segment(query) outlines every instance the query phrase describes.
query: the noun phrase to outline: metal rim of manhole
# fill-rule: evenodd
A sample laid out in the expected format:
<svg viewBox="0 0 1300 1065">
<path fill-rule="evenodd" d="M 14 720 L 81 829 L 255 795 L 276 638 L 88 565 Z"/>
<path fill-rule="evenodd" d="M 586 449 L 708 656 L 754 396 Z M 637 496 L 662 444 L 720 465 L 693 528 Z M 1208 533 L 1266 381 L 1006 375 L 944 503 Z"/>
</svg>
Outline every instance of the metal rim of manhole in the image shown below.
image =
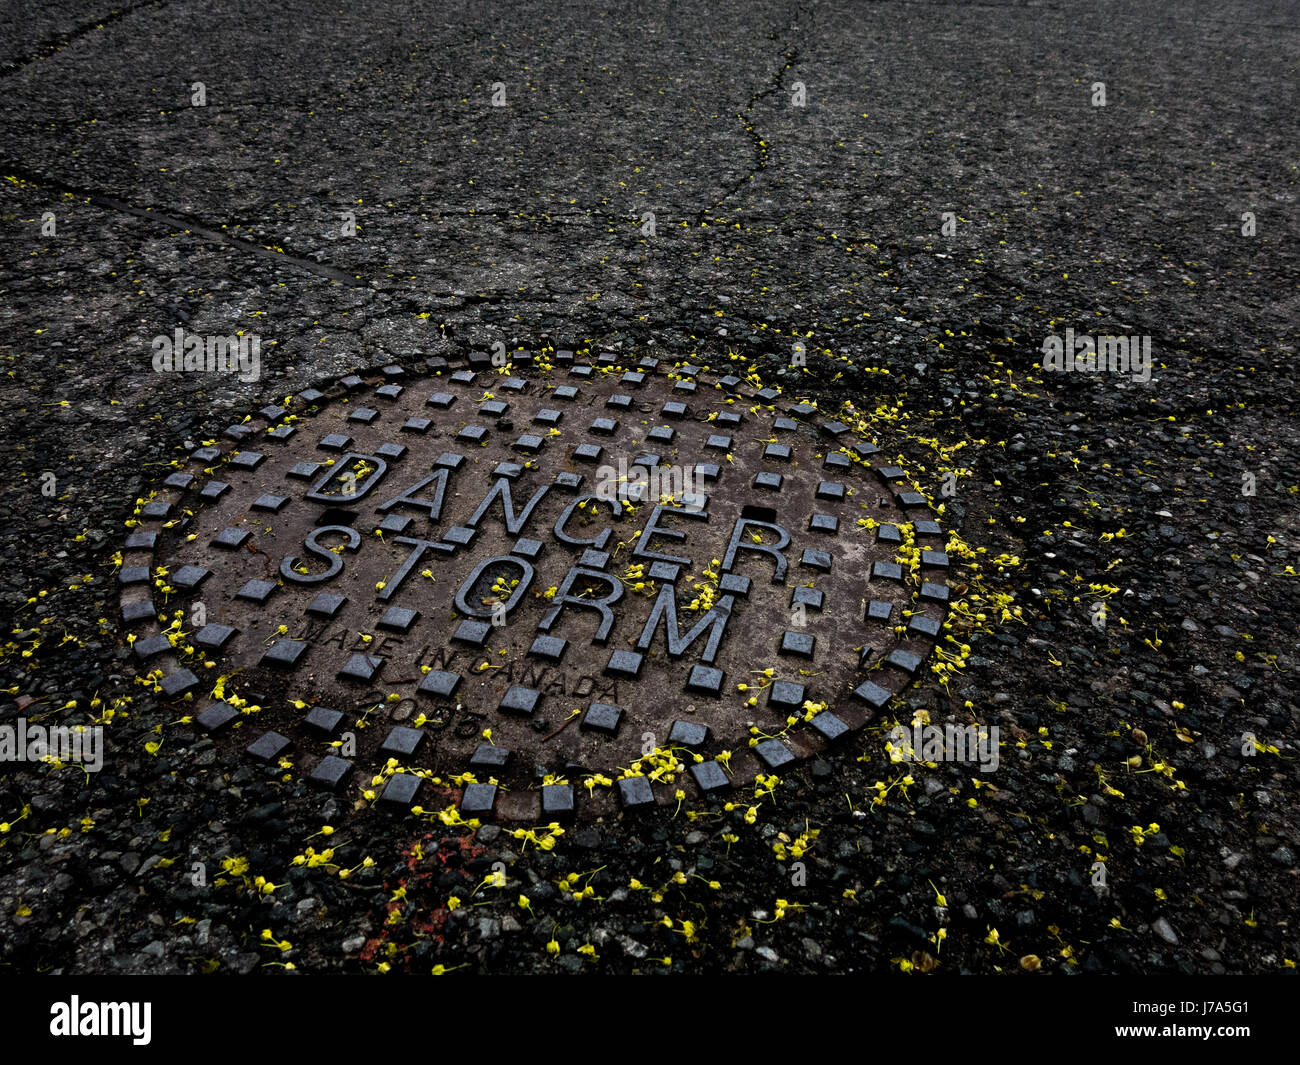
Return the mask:
<svg viewBox="0 0 1300 1065">
<path fill-rule="evenodd" d="M 949 597 L 945 537 L 926 499 L 880 451 L 868 421 L 847 404 L 832 414 L 724 370 L 609 353 L 588 357 L 547 347 L 498 367 L 486 352 L 349 374 L 267 407 L 194 450 L 137 509 L 118 576 L 135 659 L 166 697 L 190 700 L 194 727 L 241 756 L 292 769 L 323 790 L 399 809 L 458 806 L 462 816 L 531 821 L 593 816 L 731 791 L 787 769 L 858 731 L 915 678 L 941 636 Z"/>
</svg>

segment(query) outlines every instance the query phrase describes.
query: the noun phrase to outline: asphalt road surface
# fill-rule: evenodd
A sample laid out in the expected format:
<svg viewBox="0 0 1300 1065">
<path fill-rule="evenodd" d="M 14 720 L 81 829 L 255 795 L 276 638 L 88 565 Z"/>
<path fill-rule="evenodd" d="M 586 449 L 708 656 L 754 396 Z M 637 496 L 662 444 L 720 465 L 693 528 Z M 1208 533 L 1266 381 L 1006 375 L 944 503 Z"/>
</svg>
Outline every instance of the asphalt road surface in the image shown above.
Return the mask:
<svg viewBox="0 0 1300 1065">
<path fill-rule="evenodd" d="M 0 955 L 10 972 L 462 971 L 1283 973 L 1295 968 L 1300 536 L 1295 366 L 1300 300 L 1297 209 L 1300 7 L 1290 2 L 1194 4 L 1189 10 L 1123 3 L 371 3 L 136 2 L 111 11 L 58 1 L 4 5 L 0 25 L 0 535 L 1 720 L 104 727 L 105 769 L 19 762 L 0 773 Z M 776 790 L 525 835 L 326 801 L 291 774 L 254 769 L 182 721 L 186 709 L 142 683 L 119 620 L 114 560 L 137 502 L 184 447 L 285 396 L 352 371 L 488 349 L 496 342 L 722 363 L 734 352 L 766 382 L 834 410 L 845 398 L 874 420 L 967 546 L 952 577 L 973 616 L 958 635 L 954 676 L 925 675 L 885 717 L 1000 725 L 1003 749 L 996 773 L 944 761 L 899 772 L 878 728 L 784 778 Z M 261 337 L 260 376 L 154 373 L 151 341 L 175 331 Z M 1044 343 L 1070 335 L 1150 337 L 1151 374 L 1045 369 Z M 327 822 L 340 826 L 329 860 L 296 862 Z"/>
</svg>

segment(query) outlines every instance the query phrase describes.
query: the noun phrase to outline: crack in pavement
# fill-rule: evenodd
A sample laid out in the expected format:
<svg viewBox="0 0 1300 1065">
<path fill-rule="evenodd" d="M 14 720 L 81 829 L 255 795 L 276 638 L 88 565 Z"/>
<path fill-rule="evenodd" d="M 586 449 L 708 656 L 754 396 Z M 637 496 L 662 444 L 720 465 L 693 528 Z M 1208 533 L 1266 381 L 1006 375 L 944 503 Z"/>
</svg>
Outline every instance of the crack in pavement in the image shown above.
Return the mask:
<svg viewBox="0 0 1300 1065">
<path fill-rule="evenodd" d="M 256 255 L 280 265 L 293 267 L 331 281 L 395 297 L 414 298 L 409 288 L 394 288 L 377 281 L 348 273 L 336 267 L 257 244 L 180 214 L 151 207 L 142 207 L 113 196 L 70 184 L 46 174 L 38 173 L 10 160 L 0 159 L 0 171 L 33 186 L 77 197 L 103 210 L 127 215 L 158 224 L 169 231 L 168 236 L 180 232 Z M 519 295 L 516 290 L 498 293 L 468 293 L 462 290 L 428 289 L 420 292 L 416 299 L 442 299 L 456 302 L 443 310 L 456 311 L 478 304 L 493 304 Z M 516 213 L 506 209 L 448 208 L 433 212 L 439 215 L 463 214 L 467 216 L 516 217 Z M 545 221 L 603 217 L 593 210 L 541 216 Z M 554 298 L 547 296 L 529 296 L 534 302 L 554 302 Z"/>
<path fill-rule="evenodd" d="M 170 0 L 139 0 L 139 2 L 111 10 L 105 15 L 79 25 L 69 31 L 46 38 L 36 46 L 36 50 L 24 58 L 9 61 L 0 66 L 0 78 L 8 77 L 24 67 L 52 56 L 87 35 L 142 9 L 166 5 Z"/>
<path fill-rule="evenodd" d="M 168 228 L 198 235 L 208 240 L 229 245 L 281 264 L 293 266 L 331 280 L 357 287 L 368 287 L 367 282 L 334 267 L 267 248 L 178 215 L 131 204 L 116 197 L 73 186 L 50 176 L 36 173 L 10 161 L 0 159 L 0 170 L 30 184 L 79 197 L 101 209 L 129 215 L 148 221 L 163 223 Z"/>
<path fill-rule="evenodd" d="M 711 205 L 700 209 L 696 215 L 696 224 L 704 222 L 708 213 L 715 211 L 758 174 L 767 168 L 770 152 L 763 139 L 758 134 L 756 124 L 746 118 L 759 100 L 780 90 L 783 77 L 799 60 L 800 53 L 798 48 L 786 47 L 783 56 L 785 62 L 772 76 L 770 85 L 752 94 L 743 112 L 737 113 L 736 117 L 753 143 L 754 154 L 753 165 L 747 173 L 726 190 L 721 198 Z M 813 18 L 811 10 L 797 5 L 794 13 L 783 28 L 770 34 L 768 39 L 779 40 L 779 34 L 786 34 L 796 27 L 800 17 L 803 13 Z"/>
</svg>

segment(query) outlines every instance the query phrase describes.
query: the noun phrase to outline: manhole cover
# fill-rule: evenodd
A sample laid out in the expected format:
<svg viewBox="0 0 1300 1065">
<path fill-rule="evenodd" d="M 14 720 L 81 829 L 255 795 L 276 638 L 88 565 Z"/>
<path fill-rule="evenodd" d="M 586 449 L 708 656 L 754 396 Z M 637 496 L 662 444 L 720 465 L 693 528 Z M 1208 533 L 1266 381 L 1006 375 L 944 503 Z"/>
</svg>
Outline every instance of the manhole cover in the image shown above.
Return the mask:
<svg viewBox="0 0 1300 1065">
<path fill-rule="evenodd" d="M 171 697 L 191 692 L 195 723 L 250 759 L 282 760 L 323 788 L 431 807 L 457 800 L 468 815 L 531 818 L 593 813 L 737 786 L 814 753 L 863 725 L 921 669 L 940 633 L 948 596 L 943 534 L 924 498 L 879 451 L 851 407 L 831 414 L 731 375 L 664 361 L 550 352 L 497 369 L 486 355 L 349 377 L 265 409 L 194 453 L 138 511 L 119 577 L 135 654 Z"/>
</svg>

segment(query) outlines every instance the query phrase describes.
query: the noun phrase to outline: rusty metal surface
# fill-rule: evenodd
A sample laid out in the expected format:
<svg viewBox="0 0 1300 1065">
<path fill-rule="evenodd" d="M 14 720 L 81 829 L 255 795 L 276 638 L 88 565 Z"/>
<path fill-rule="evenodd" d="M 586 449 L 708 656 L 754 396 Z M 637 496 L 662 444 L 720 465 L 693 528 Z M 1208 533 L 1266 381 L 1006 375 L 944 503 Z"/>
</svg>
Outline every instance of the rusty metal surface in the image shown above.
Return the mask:
<svg viewBox="0 0 1300 1065">
<path fill-rule="evenodd" d="M 925 500 L 877 450 L 867 425 L 851 411 L 827 412 L 729 375 L 683 364 L 548 352 L 498 369 L 484 356 L 351 377 L 264 410 L 193 455 L 144 508 L 123 556 L 123 606 L 141 663 L 221 742 L 253 748 L 248 757 L 281 758 L 325 788 L 363 793 L 389 758 L 427 778 L 382 782 L 377 791 L 403 805 L 461 799 L 468 814 L 517 818 L 594 814 L 677 792 L 722 791 L 784 768 L 862 726 L 926 664 L 946 612 L 944 537 Z M 625 478 L 610 500 L 611 471 Z"/>
</svg>

